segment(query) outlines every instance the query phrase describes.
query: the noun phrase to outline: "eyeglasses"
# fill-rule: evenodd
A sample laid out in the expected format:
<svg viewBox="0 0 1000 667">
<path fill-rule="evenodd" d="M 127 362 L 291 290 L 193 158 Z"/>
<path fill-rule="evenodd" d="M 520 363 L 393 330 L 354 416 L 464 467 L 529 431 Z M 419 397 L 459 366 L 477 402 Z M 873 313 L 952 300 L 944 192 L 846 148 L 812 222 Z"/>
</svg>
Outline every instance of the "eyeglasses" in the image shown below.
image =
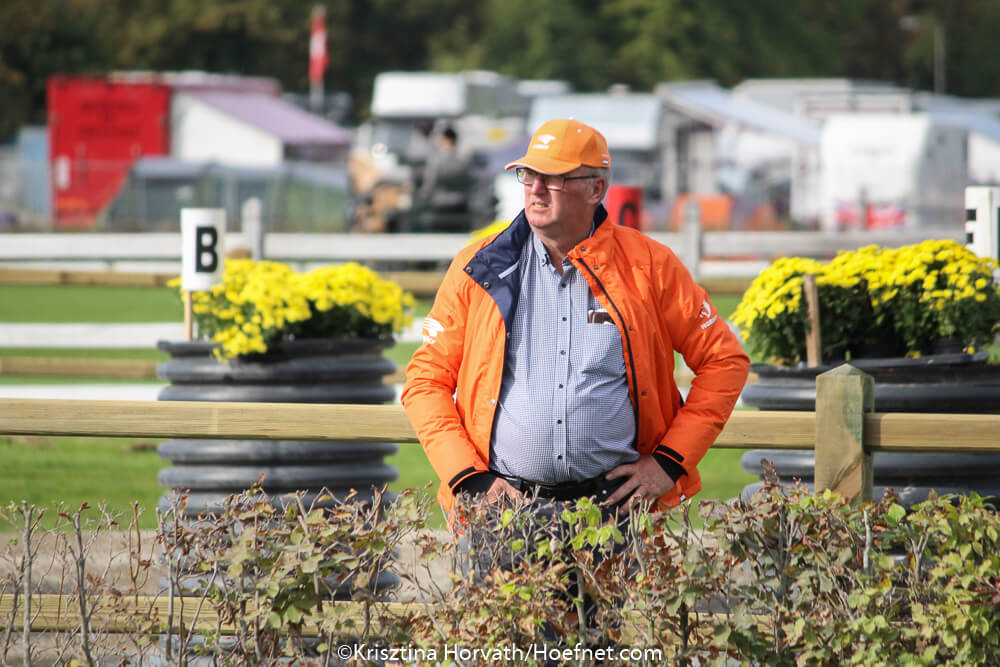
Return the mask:
<svg viewBox="0 0 1000 667">
<path fill-rule="evenodd" d="M 522 167 L 516 167 L 515 172 L 518 181 L 522 184 L 528 186 L 532 186 L 537 180 L 541 179 L 543 186 L 549 190 L 560 191 L 564 189 L 566 181 L 596 178 L 596 175 L 575 176 L 553 175 L 541 174 L 535 171 Z"/>
</svg>

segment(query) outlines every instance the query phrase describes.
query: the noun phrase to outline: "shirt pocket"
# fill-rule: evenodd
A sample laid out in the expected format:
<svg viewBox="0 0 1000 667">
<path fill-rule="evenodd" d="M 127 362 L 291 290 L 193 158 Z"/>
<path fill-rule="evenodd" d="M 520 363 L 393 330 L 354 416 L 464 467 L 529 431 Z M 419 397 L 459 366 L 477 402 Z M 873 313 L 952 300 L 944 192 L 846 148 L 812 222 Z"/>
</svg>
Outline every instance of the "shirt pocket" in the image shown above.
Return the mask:
<svg viewBox="0 0 1000 667">
<path fill-rule="evenodd" d="M 613 322 L 606 322 L 584 323 L 580 328 L 582 332 L 578 342 L 580 348 L 574 356 L 574 360 L 578 362 L 578 371 L 584 375 L 608 376 L 613 377 L 623 376 L 625 372 L 625 367 L 621 337 L 618 327 Z"/>
</svg>

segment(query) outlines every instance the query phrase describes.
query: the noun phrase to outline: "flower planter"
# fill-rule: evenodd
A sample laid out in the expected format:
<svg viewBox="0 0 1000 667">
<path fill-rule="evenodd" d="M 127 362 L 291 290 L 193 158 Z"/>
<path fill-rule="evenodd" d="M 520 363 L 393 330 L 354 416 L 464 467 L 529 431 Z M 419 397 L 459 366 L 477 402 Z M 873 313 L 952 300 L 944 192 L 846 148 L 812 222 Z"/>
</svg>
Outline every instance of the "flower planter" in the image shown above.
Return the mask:
<svg viewBox="0 0 1000 667">
<path fill-rule="evenodd" d="M 383 384 L 383 377 L 395 371 L 395 364 L 381 355 L 390 342 L 358 339 L 350 340 L 303 340 L 275 343 L 267 354 L 221 362 L 212 356 L 213 344 L 205 342 L 160 342 L 158 346 L 172 357 L 158 366 L 157 375 L 171 383 L 159 393 L 159 400 L 198 401 L 383 404 L 395 398 L 393 389 Z M 313 502 L 324 487 L 336 498 L 344 498 L 355 488 L 360 499 L 372 499 L 372 486 L 382 486 L 398 477 L 398 471 L 382 459 L 396 452 L 397 444 L 310 441 L 228 440 L 173 439 L 159 444 L 158 454 L 173 464 L 159 473 L 157 482 L 168 488 L 190 492 L 185 516 L 220 510 L 222 502 L 228 495 L 246 490 L 263 475 L 263 490 L 272 497 L 305 490 L 307 504 Z M 160 500 L 161 509 L 169 505 L 169 495 Z"/>
<path fill-rule="evenodd" d="M 904 358 L 857 359 L 849 363 L 874 377 L 875 412 L 1000 413 L 1000 366 L 987 365 L 985 353 L 970 354 L 955 353 L 932 355 L 914 359 Z M 1000 498 L 1000 454 L 918 453 L 875 453 L 873 497 L 880 498 L 886 488 L 896 489 L 904 505 L 910 506 L 925 499 L 932 488 L 939 493 L 966 493 L 974 491 L 985 497 Z M 747 386 L 742 395 L 745 404 L 765 410 L 815 410 L 815 376 L 834 367 L 830 364 L 814 367 L 786 367 L 758 364 L 752 367 L 759 379 L 755 384 Z M 811 488 L 814 474 L 813 453 L 763 449 L 748 451 L 740 462 L 747 472 L 761 474 L 761 458 L 774 463 L 781 485 L 792 485 L 796 479 Z M 761 486 L 759 482 L 744 488 L 742 495 L 748 497 Z"/>
</svg>

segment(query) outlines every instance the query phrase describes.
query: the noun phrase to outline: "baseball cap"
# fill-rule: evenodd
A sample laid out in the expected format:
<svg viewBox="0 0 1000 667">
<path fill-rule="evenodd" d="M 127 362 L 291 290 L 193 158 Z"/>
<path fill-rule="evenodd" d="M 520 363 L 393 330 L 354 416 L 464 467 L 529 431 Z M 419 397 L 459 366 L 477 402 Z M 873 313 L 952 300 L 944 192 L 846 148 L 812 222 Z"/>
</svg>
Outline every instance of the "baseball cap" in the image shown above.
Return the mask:
<svg viewBox="0 0 1000 667">
<path fill-rule="evenodd" d="M 526 167 L 544 174 L 565 174 L 583 165 L 593 167 L 608 168 L 612 165 L 605 138 L 595 129 L 574 119 L 554 119 L 543 124 L 532 136 L 527 152 L 523 157 L 506 165 L 506 170 L 516 167 Z"/>
</svg>

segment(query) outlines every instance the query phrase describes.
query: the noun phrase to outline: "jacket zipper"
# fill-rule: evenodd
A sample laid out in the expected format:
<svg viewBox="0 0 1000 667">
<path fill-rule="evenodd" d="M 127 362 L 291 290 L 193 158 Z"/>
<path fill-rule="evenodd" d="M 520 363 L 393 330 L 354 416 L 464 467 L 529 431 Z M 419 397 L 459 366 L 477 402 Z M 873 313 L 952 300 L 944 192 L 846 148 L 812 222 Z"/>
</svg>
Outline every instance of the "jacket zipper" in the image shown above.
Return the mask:
<svg viewBox="0 0 1000 667">
<path fill-rule="evenodd" d="M 623 316 L 600 279 L 596 275 L 591 268 L 582 259 L 578 262 L 589 274 L 600 288 L 604 294 L 608 302 L 615 312 L 621 325 L 621 330 L 625 338 L 628 362 L 631 370 L 632 384 L 632 395 L 634 396 L 633 407 L 634 416 L 636 427 L 636 443 L 638 443 L 640 425 L 639 420 L 639 398 L 634 360 L 630 338 L 628 334 L 628 328 Z"/>
</svg>

